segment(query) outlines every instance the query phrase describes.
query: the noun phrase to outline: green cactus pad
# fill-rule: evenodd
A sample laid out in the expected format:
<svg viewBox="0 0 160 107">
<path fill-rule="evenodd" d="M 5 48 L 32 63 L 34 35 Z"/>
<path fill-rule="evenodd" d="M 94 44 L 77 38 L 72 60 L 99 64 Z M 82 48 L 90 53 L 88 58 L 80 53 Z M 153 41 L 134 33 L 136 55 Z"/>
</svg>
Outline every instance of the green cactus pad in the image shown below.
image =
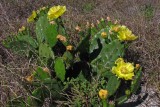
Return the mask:
<svg viewBox="0 0 160 107">
<path fill-rule="evenodd" d="M 57 38 L 56 38 L 58 34 L 57 29 L 57 24 L 56 23 L 54 24 L 50 24 L 46 16 L 41 16 L 36 23 L 36 34 L 38 42 L 41 43 L 45 41 L 45 42 L 49 44 L 50 47 L 52 47 L 56 44 L 57 40 Z"/>
<path fill-rule="evenodd" d="M 51 48 L 46 44 L 41 43 L 39 46 L 39 56 L 43 58 L 49 59 L 50 58 L 54 59 L 54 54 Z"/>
<path fill-rule="evenodd" d="M 116 76 L 112 76 L 108 79 L 110 80 L 108 81 L 106 89 L 108 90 L 109 96 L 113 95 L 117 90 L 119 87 L 121 80 L 120 82 L 120 78 L 119 80 Z"/>
<path fill-rule="evenodd" d="M 138 89 L 140 85 L 140 81 L 142 74 L 142 68 L 141 68 L 137 71 L 136 72 L 134 79 L 131 83 L 131 91 L 132 93 L 136 93 L 136 92 Z"/>
<path fill-rule="evenodd" d="M 110 44 L 103 45 L 103 46 L 100 53 L 99 54 L 96 59 L 94 59 L 91 63 L 93 67 L 98 67 L 99 71 L 103 72 L 101 73 L 108 71 L 106 70 L 110 71 L 112 67 L 113 66 L 116 59 L 120 57 L 123 57 L 124 51 L 124 45 L 119 42 L 121 41 L 117 40 L 115 40 L 109 43 Z"/>
<path fill-rule="evenodd" d="M 58 57 L 55 61 L 55 66 L 54 67 L 56 74 L 57 77 L 62 81 L 66 80 L 65 79 L 65 76 L 66 72 L 64 62 L 62 58 Z"/>
</svg>

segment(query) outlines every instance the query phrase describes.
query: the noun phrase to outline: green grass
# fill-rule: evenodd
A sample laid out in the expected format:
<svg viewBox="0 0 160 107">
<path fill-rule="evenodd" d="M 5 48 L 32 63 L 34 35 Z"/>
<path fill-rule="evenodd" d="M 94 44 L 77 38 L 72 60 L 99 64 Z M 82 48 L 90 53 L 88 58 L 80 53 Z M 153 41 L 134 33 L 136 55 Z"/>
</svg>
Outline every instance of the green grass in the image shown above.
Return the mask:
<svg viewBox="0 0 160 107">
<path fill-rule="evenodd" d="M 154 8 L 150 3 L 149 5 L 145 5 L 144 12 L 144 16 L 148 19 L 152 19 L 154 15 Z"/>
<path fill-rule="evenodd" d="M 94 4 L 92 3 L 87 3 L 83 5 L 83 11 L 86 12 L 91 12 L 93 9 L 94 8 Z"/>
</svg>

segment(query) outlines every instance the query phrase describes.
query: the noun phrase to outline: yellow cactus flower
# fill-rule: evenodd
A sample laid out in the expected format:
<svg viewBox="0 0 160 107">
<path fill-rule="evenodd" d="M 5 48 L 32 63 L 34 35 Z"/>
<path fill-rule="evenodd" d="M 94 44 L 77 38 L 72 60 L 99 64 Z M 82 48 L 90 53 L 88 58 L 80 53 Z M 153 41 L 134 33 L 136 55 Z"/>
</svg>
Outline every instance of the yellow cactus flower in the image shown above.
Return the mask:
<svg viewBox="0 0 160 107">
<path fill-rule="evenodd" d="M 68 45 L 66 48 L 66 50 L 71 51 L 73 50 L 73 46 L 72 45 Z"/>
<path fill-rule="evenodd" d="M 106 38 L 107 37 L 107 33 L 106 32 L 102 32 L 101 35 L 102 38 Z"/>
<path fill-rule="evenodd" d="M 138 37 L 133 34 L 131 30 L 130 30 L 125 26 L 123 25 L 119 27 L 118 36 L 119 40 L 124 41 L 129 41 L 137 39 Z"/>
<path fill-rule="evenodd" d="M 19 30 L 19 32 L 21 32 L 25 30 L 25 26 L 22 26 Z"/>
<path fill-rule="evenodd" d="M 118 58 L 115 62 L 115 64 L 118 66 L 113 66 L 112 69 L 112 73 L 116 74 L 118 77 L 119 78 L 121 78 L 127 80 L 132 80 L 132 78 L 134 75 L 134 67 L 132 63 L 125 63 L 123 59 L 124 58 Z"/>
<path fill-rule="evenodd" d="M 48 19 L 51 20 L 55 19 L 61 16 L 66 10 L 66 6 L 62 6 L 58 5 L 58 6 L 51 7 L 48 12 Z"/>
<path fill-rule="evenodd" d="M 29 75 L 31 76 L 27 76 L 25 79 L 29 82 L 31 83 L 32 81 L 33 83 L 34 77 L 33 75 Z"/>
<path fill-rule="evenodd" d="M 67 41 L 65 36 L 59 35 L 58 34 L 56 38 L 63 42 L 66 42 Z"/>
<path fill-rule="evenodd" d="M 36 11 L 32 11 L 32 13 L 27 20 L 28 24 L 30 22 L 33 22 L 36 17 L 37 16 Z"/>
<path fill-rule="evenodd" d="M 106 90 L 101 89 L 99 92 L 99 97 L 102 99 L 106 99 L 108 95 L 108 91 Z"/>
</svg>

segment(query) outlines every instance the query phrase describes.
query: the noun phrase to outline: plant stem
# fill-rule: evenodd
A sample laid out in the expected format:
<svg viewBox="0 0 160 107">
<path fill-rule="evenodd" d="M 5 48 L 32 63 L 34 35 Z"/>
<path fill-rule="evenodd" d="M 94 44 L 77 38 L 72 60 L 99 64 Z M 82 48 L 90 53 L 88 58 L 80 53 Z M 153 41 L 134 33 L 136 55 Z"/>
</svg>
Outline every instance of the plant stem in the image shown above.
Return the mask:
<svg viewBox="0 0 160 107">
<path fill-rule="evenodd" d="M 108 107 L 107 104 L 107 103 L 106 99 L 103 99 L 102 101 L 103 107 Z"/>
</svg>

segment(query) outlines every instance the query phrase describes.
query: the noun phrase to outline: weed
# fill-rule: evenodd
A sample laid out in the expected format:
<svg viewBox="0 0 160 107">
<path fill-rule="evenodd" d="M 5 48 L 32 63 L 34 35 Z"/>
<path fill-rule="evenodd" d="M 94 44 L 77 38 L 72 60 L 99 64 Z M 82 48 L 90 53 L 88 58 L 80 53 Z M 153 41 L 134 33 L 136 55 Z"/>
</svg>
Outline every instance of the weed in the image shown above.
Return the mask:
<svg viewBox="0 0 160 107">
<path fill-rule="evenodd" d="M 94 7 L 93 3 L 85 3 L 83 6 L 83 11 L 86 12 L 91 12 L 92 11 Z"/>
<path fill-rule="evenodd" d="M 151 20 L 153 18 L 154 14 L 154 8 L 151 4 L 149 5 L 145 5 L 144 12 L 144 16 L 149 20 Z"/>
</svg>

